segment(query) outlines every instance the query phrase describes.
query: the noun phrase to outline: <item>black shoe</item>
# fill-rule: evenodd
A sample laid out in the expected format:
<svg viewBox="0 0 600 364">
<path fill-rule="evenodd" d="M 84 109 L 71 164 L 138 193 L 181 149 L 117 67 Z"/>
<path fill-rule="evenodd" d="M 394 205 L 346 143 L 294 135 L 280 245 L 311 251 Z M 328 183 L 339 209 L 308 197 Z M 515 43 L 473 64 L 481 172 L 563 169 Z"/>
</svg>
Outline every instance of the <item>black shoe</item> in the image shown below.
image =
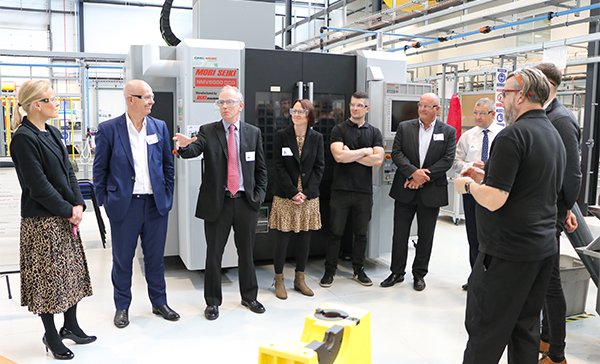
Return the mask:
<svg viewBox="0 0 600 364">
<path fill-rule="evenodd" d="M 364 286 L 372 286 L 372 281 L 366 274 L 363 267 L 360 268 L 354 271 L 353 280 L 357 281 L 359 283 Z"/>
<path fill-rule="evenodd" d="M 114 325 L 118 328 L 123 328 L 129 325 L 128 313 L 126 309 L 117 309 L 114 318 Z"/>
<path fill-rule="evenodd" d="M 404 281 L 404 274 L 401 274 L 391 273 L 385 280 L 380 283 L 381 288 L 382 287 L 391 287 L 395 285 L 396 283 L 400 283 Z"/>
<path fill-rule="evenodd" d="M 74 356 L 73 352 L 69 350 L 65 347 L 63 348 L 67 350 L 65 352 L 59 353 L 50 347 L 48 343 L 45 334 L 42 339 L 43 344 L 45 345 L 46 351 L 47 353 L 49 349 L 55 359 L 60 360 L 70 360 L 74 358 Z"/>
<path fill-rule="evenodd" d="M 218 306 L 214 305 L 208 305 L 205 310 L 204 313 L 205 316 L 207 320 L 216 320 L 219 316 L 219 311 Z"/>
<path fill-rule="evenodd" d="M 334 278 L 333 274 L 325 273 L 319 283 L 320 286 L 326 288 L 331 287 L 333 282 Z"/>
<path fill-rule="evenodd" d="M 169 306 L 165 304 L 165 305 L 157 307 L 152 307 L 152 311 L 154 314 L 162 316 L 165 319 L 171 321 L 177 321 L 180 317 L 180 315 L 169 307 Z"/>
<path fill-rule="evenodd" d="M 95 336 L 79 336 L 75 334 L 68 329 L 64 327 L 60 329 L 59 334 L 62 340 L 63 339 L 69 339 L 73 341 L 77 344 L 88 344 L 93 342 L 96 341 L 97 337 Z"/>
<path fill-rule="evenodd" d="M 256 300 L 242 300 L 241 303 L 244 306 L 248 308 L 253 312 L 259 314 L 261 314 L 265 312 L 265 308 L 264 307 L 261 303 Z"/>
<path fill-rule="evenodd" d="M 416 291 L 422 291 L 424 290 L 426 286 L 425 282 L 423 278 L 414 278 L 413 286 Z"/>
<path fill-rule="evenodd" d="M 462 290 L 467 291 L 468 289 L 468 283 L 466 283 L 461 286 Z"/>
</svg>

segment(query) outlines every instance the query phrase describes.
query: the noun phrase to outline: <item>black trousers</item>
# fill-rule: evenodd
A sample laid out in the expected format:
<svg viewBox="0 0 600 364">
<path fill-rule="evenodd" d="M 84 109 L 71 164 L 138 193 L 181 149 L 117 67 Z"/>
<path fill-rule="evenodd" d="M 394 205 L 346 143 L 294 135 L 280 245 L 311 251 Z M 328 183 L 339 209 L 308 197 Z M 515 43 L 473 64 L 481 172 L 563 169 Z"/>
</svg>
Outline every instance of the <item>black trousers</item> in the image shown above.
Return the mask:
<svg viewBox="0 0 600 364">
<path fill-rule="evenodd" d="M 405 272 L 407 262 L 408 246 L 411 225 L 415 215 L 417 215 L 418 231 L 418 242 L 416 248 L 416 252 L 412 267 L 412 273 L 414 278 L 423 278 L 428 272 L 428 266 L 431 254 L 435 228 L 439 211 L 438 207 L 433 208 L 424 206 L 420 201 L 411 204 L 407 204 L 395 201 L 394 214 L 394 223 L 392 253 L 391 272 L 402 275 L 406 273 Z"/>
<path fill-rule="evenodd" d="M 352 215 L 352 230 L 354 235 L 352 265 L 354 270 L 362 268 L 364 263 L 367 240 L 368 225 L 371 218 L 371 214 L 373 202 L 372 194 L 347 191 L 339 191 L 335 190 L 331 192 L 330 203 L 330 228 L 331 238 L 326 250 L 325 271 L 329 274 L 334 275 L 336 271 L 341 240 L 343 236 L 348 216 Z"/>
<path fill-rule="evenodd" d="M 275 243 L 274 254 L 274 270 L 276 274 L 282 274 L 286 258 L 287 248 L 291 239 L 295 239 L 296 249 L 296 272 L 304 272 L 309 255 L 310 245 L 311 231 L 302 231 L 297 233 L 291 232 L 286 232 L 278 231 L 277 235 L 279 240 Z"/>
<path fill-rule="evenodd" d="M 253 256 L 253 251 L 255 240 L 255 231 L 258 217 L 258 213 L 249 204 L 242 192 L 240 197 L 236 198 L 225 197 L 223 208 L 216 221 L 205 221 L 205 235 L 207 244 L 204 293 L 206 304 L 219 306 L 222 302 L 221 275 L 221 265 L 223 253 L 232 227 L 234 231 L 234 239 L 238 255 L 239 285 L 241 297 L 245 300 L 253 300 L 257 298 L 258 288 Z"/>
<path fill-rule="evenodd" d="M 479 244 L 477 236 L 476 209 L 477 204 L 474 198 L 469 194 L 463 194 L 463 203 L 465 218 L 465 224 L 469 246 L 469 261 L 472 269 L 474 265 L 479 251 Z"/>
<path fill-rule="evenodd" d="M 508 364 L 535 364 L 538 360 L 539 338 L 539 317 L 551 273 L 554 255 L 542 260 L 526 262 L 513 262 L 481 253 L 478 256 L 468 281 L 467 303 L 465 324 L 469 337 L 464 354 L 463 364 L 497 364 L 508 344 Z"/>
<path fill-rule="evenodd" d="M 566 302 L 561 283 L 560 272 L 560 252 L 558 252 L 555 257 L 549 284 L 546 293 L 543 309 L 543 317 L 542 324 L 541 339 L 551 344 L 550 345 L 549 355 L 559 358 L 564 356 L 566 332 L 565 322 L 566 310 Z M 560 234 L 557 237 L 557 245 L 560 239 Z"/>
</svg>

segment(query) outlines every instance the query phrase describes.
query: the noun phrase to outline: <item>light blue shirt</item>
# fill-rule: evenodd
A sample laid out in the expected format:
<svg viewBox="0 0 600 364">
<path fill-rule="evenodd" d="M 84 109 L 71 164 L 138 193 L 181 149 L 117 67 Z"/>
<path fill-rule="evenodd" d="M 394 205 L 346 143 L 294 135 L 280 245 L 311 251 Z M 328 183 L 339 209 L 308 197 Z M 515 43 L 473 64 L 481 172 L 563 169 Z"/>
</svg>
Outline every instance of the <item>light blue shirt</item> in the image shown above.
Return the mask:
<svg viewBox="0 0 600 364">
<path fill-rule="evenodd" d="M 437 121 L 437 118 L 430 124 L 429 128 L 425 129 L 425 127 L 419 118 L 419 158 L 420 164 L 419 168 L 422 168 L 426 157 L 431 140 L 432 140 L 434 128 Z"/>
<path fill-rule="evenodd" d="M 242 166 L 241 162 L 240 143 L 240 122 L 239 120 L 234 123 L 234 133 L 236 145 L 238 153 L 237 152 L 238 158 L 238 165 L 240 181 L 239 191 L 244 191 L 243 176 L 241 166 Z M 222 119 L 222 123 L 224 127 L 226 136 L 227 142 L 229 142 L 229 128 L 231 124 Z"/>
</svg>

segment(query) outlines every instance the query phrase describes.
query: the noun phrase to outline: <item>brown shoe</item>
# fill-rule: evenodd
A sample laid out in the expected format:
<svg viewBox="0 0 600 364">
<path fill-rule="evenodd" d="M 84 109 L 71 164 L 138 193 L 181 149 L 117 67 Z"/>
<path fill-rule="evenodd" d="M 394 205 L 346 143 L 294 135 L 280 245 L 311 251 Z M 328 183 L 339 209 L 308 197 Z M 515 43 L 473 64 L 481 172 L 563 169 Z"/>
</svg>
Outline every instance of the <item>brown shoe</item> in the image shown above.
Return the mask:
<svg viewBox="0 0 600 364">
<path fill-rule="evenodd" d="M 279 274 L 275 274 L 274 278 L 274 282 L 273 284 L 275 288 L 275 293 L 276 297 L 283 300 L 287 299 L 287 294 L 284 282 L 284 278 L 283 273 Z"/>
<path fill-rule="evenodd" d="M 306 285 L 305 280 L 305 276 L 304 272 L 297 272 L 299 271 L 295 272 L 294 287 L 295 290 L 300 292 L 304 295 L 309 296 L 314 296 L 314 292 Z"/>
<path fill-rule="evenodd" d="M 559 362 L 557 362 L 553 361 L 550 357 L 545 355 L 538 361 L 538 364 L 567 364 L 566 358 Z"/>
<path fill-rule="evenodd" d="M 540 339 L 539 350 L 540 353 L 544 355 L 548 355 L 546 354 L 548 353 L 550 348 L 550 344 L 547 342 Z"/>
</svg>

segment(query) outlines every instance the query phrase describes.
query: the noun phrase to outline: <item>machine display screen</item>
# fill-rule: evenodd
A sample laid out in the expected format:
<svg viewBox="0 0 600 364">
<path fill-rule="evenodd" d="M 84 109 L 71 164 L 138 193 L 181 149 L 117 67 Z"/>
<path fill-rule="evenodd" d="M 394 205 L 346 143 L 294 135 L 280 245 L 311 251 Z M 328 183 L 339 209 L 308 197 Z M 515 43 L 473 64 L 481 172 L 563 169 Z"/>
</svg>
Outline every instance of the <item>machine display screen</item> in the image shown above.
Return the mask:
<svg viewBox="0 0 600 364">
<path fill-rule="evenodd" d="M 392 100 L 391 107 L 391 132 L 396 133 L 399 123 L 405 121 L 418 118 L 418 101 L 396 100 Z"/>
</svg>

